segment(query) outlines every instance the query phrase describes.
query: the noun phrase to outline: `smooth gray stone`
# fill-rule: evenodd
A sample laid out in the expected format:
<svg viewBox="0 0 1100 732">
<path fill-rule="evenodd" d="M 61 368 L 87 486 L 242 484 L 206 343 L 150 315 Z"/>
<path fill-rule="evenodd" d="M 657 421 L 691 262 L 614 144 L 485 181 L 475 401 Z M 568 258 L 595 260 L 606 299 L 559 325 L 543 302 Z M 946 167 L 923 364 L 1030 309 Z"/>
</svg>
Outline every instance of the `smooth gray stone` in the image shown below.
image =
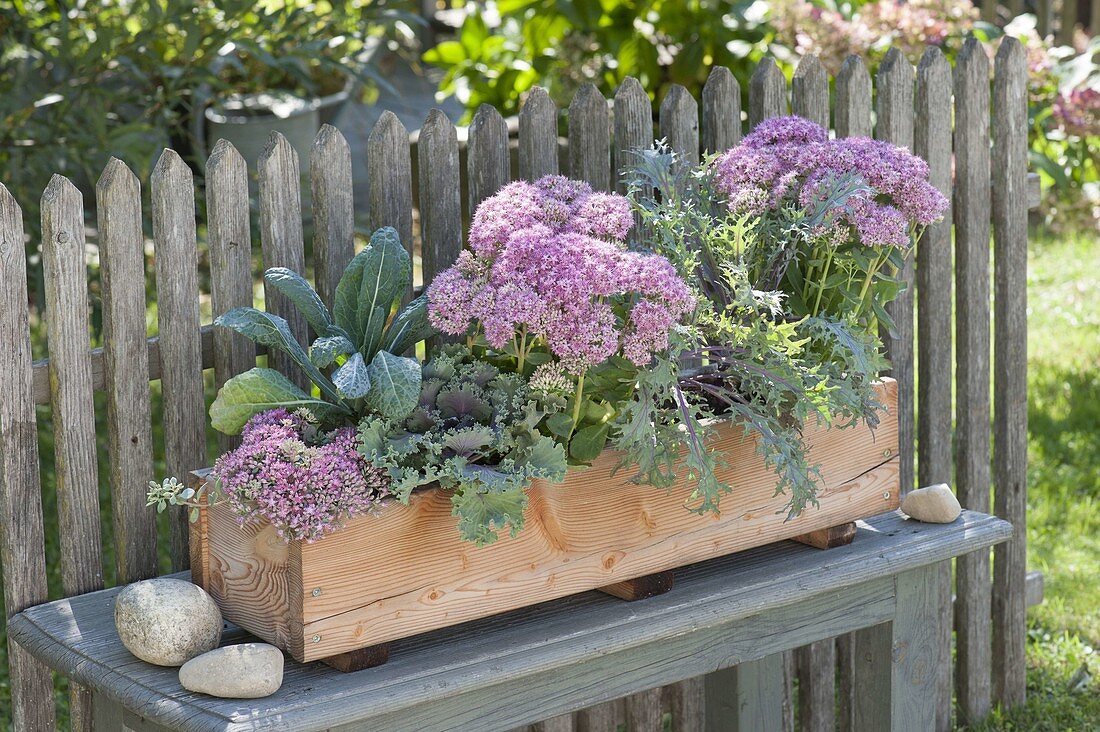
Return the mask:
<svg viewBox="0 0 1100 732">
<path fill-rule="evenodd" d="M 220 641 L 223 624 L 219 608 L 205 591 L 190 582 L 167 578 L 158 578 L 134 583 L 125 588 L 117 595 L 114 612 L 115 624 L 122 643 L 133 655 L 146 662 L 162 666 L 180 666 L 189 660 L 218 646 Z"/>
<path fill-rule="evenodd" d="M 946 484 L 938 484 L 911 491 L 904 498 L 901 505 L 902 512 L 914 519 L 928 523 L 950 523 L 956 520 L 961 513 L 961 505 L 951 489 Z"/>
<path fill-rule="evenodd" d="M 246 643 L 212 650 L 188 661 L 179 669 L 179 680 L 184 689 L 217 697 L 246 699 L 266 697 L 276 692 L 282 684 L 284 661 L 282 652 L 274 646 L 263 643 Z"/>
</svg>

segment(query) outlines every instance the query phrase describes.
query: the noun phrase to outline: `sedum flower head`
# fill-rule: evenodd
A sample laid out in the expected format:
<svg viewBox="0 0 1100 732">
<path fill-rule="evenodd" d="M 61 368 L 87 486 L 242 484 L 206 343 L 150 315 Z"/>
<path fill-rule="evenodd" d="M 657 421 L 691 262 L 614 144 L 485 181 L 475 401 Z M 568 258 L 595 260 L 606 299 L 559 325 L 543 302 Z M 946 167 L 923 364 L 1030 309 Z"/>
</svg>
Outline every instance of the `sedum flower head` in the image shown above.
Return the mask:
<svg viewBox="0 0 1100 732">
<path fill-rule="evenodd" d="M 242 523 L 269 522 L 282 539 L 313 541 L 338 527 L 345 519 L 370 511 L 388 494 L 388 477 L 357 452 L 358 439 L 354 428 L 343 428 L 324 435 L 316 435 L 306 415 L 277 408 L 257 415 L 244 426 L 241 445 L 216 460 L 213 472 L 221 490 Z"/>
<path fill-rule="evenodd" d="M 639 366 L 648 365 L 654 354 L 668 347 L 669 330 L 696 306 L 689 289 L 666 258 L 627 251 L 623 242 L 634 221 L 628 200 L 618 195 L 593 192 L 586 183 L 550 175 L 533 183 L 521 182 L 508 185 L 480 205 L 473 218 L 470 235 L 470 251 L 464 252 L 453 266 L 436 277 L 428 291 L 430 324 L 446 333 L 460 336 L 476 325 L 483 329 L 486 340 L 495 348 L 502 349 L 521 331 L 542 339 L 565 368 L 577 374 L 620 353 Z"/>
<path fill-rule="evenodd" d="M 846 198 L 832 222 L 844 233 L 852 232 L 863 245 L 909 247 L 912 227 L 925 226 L 938 220 L 947 206 L 947 200 L 928 180 L 929 168 L 923 160 L 900 147 L 863 137 L 830 140 L 825 129 L 805 119 L 791 116 L 771 119 L 761 123 L 741 143 L 718 158 L 715 169 L 717 185 L 734 211 L 759 214 L 792 200 L 805 209 L 822 197 L 822 191 L 842 179 L 856 176 L 865 183 L 861 190 Z M 834 241 L 842 241 L 846 236 L 833 236 Z"/>
</svg>

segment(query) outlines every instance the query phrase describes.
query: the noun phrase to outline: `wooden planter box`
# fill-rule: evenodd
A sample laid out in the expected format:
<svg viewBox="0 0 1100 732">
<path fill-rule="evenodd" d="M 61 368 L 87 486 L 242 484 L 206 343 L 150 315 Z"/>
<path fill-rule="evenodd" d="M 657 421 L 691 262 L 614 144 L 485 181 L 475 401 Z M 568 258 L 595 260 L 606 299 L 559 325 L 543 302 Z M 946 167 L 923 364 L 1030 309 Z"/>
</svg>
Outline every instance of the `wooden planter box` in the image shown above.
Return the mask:
<svg viewBox="0 0 1100 732">
<path fill-rule="evenodd" d="M 811 458 L 821 466 L 820 505 L 787 522 L 782 509 L 787 497 L 775 494 L 775 475 L 765 467 L 740 426 L 722 423 L 711 448 L 725 452 L 729 466 L 721 477 L 736 488 L 721 500 L 721 516 L 701 516 L 683 508 L 691 489 L 686 485 L 667 491 L 628 483 L 629 471 L 610 477 L 617 455 L 602 455 L 590 469 L 571 472 L 562 485 L 533 484 L 524 529 L 515 540 L 507 536 L 481 549 L 460 540 L 447 492 L 434 488 L 415 492 L 408 507 L 392 501 L 378 515 L 355 518 L 340 530 L 312 544 L 280 541 L 270 526 L 240 527 L 225 504 L 204 509 L 191 531 L 192 579 L 212 595 L 228 620 L 284 650 L 300 662 L 317 660 L 436 629 L 825 529 L 891 510 L 898 506 L 898 436 L 896 383 L 886 379 L 877 389 L 887 410 L 874 433 L 862 426 L 841 430 L 806 427 Z"/>
</svg>

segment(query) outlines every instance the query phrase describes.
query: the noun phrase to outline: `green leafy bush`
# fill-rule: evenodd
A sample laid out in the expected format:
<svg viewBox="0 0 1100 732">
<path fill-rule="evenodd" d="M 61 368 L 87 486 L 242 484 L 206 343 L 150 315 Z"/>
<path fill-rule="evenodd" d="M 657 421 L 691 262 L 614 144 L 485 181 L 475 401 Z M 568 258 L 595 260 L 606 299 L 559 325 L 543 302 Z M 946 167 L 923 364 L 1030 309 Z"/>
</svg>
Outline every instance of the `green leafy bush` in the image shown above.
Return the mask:
<svg viewBox="0 0 1100 732">
<path fill-rule="evenodd" d="M 522 95 L 535 84 L 546 86 L 560 107 L 568 106 L 575 90 L 584 82 L 593 82 L 607 95 L 627 76 L 638 78 L 654 99 L 660 99 L 670 84 L 681 84 L 698 93 L 712 64 L 726 66 L 742 78 L 747 78 L 755 61 L 765 55 L 771 34 L 757 5 L 726 0 L 686 3 L 675 0 L 585 0 L 561 3 L 554 0 L 501 0 L 493 5 L 496 14 L 473 9 L 466 17 L 456 40 L 446 41 L 424 53 L 425 60 L 446 70 L 440 91 L 457 96 L 472 113 L 480 104 L 489 103 L 505 114 L 517 114 Z"/>
<path fill-rule="evenodd" d="M 235 331 L 268 348 L 281 350 L 308 376 L 318 393 L 309 395 L 276 370 L 256 367 L 225 382 L 210 409 L 211 424 L 222 433 L 237 434 L 252 416 L 275 408 L 306 409 L 326 425 L 357 421 L 362 415 L 375 413 L 400 420 L 416 406 L 421 383 L 420 363 L 402 354 L 436 331 L 427 323 L 425 298 L 421 297 L 405 306 L 391 319 L 391 310 L 411 284 L 412 263 L 395 230 L 388 227 L 376 230 L 367 247 L 350 261 L 337 287 L 335 303 L 332 314 L 309 284 L 299 275 L 282 267 L 267 270 L 266 281 L 288 297 L 318 336 L 308 350 L 295 339 L 285 318 L 249 307 L 236 308 L 216 318 L 215 324 Z"/>
</svg>

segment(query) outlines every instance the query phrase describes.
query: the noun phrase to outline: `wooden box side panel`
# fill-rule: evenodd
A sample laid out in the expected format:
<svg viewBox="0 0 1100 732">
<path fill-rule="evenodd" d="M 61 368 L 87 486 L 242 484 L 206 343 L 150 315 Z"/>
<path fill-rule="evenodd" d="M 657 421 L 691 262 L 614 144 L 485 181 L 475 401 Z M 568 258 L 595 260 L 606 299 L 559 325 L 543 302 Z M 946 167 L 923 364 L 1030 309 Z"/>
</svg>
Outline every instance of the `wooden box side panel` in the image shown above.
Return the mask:
<svg viewBox="0 0 1100 732">
<path fill-rule="evenodd" d="M 212 596 L 226 618 L 260 638 L 286 650 L 296 657 L 301 656 L 302 642 L 302 585 L 299 574 L 300 552 L 297 542 L 287 543 L 278 537 L 271 526 L 239 525 L 231 508 L 224 503 L 203 508 L 191 531 L 192 553 L 192 579 Z M 201 548 L 197 553 L 194 548 L 197 543 Z"/>
<path fill-rule="evenodd" d="M 504 538 L 482 549 L 459 540 L 448 494 L 437 489 L 416 493 L 408 506 L 386 505 L 379 516 L 357 518 L 336 534 L 301 548 L 302 614 L 305 661 L 505 611 L 775 541 L 887 511 L 898 506 L 896 385 L 890 380 L 880 387 L 880 397 L 889 408 L 874 433 L 861 426 L 838 431 L 816 427 L 805 430 L 812 460 L 820 465 L 822 481 L 819 506 L 788 522 L 782 509 L 787 497 L 775 494 L 775 475 L 767 469 L 740 427 L 719 425 L 712 449 L 723 451 L 728 463 L 721 477 L 735 487 L 723 500 L 721 516 L 701 516 L 684 509 L 692 488 L 686 484 L 667 491 L 628 483 L 629 475 L 609 476 L 618 457 L 605 454 L 590 470 L 573 472 L 561 486 L 538 483 L 531 488 L 526 528 L 517 538 Z"/>
</svg>

